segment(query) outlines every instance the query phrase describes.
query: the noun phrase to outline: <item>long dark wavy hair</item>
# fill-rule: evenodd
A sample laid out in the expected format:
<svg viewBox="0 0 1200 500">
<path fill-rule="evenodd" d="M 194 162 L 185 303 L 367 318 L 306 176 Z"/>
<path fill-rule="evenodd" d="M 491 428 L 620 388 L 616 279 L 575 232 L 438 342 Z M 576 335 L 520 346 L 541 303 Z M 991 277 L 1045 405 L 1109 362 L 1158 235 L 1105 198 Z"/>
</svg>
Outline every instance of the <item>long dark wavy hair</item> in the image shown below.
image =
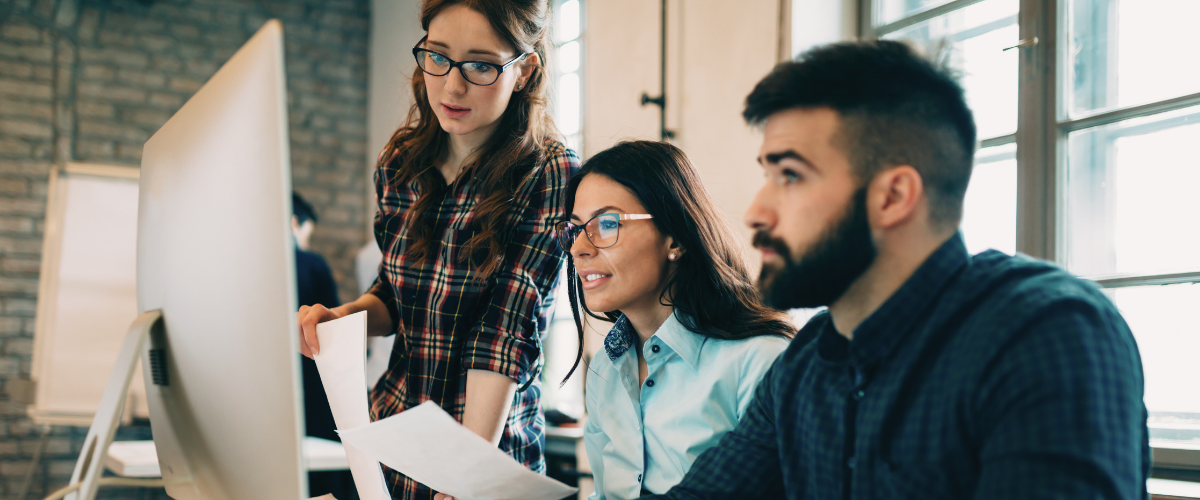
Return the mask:
<svg viewBox="0 0 1200 500">
<path fill-rule="evenodd" d="M 659 299 L 662 304 L 675 308 L 683 325 L 690 330 L 711 338 L 735 340 L 764 335 L 774 335 L 791 338 L 796 330 L 789 317 L 764 305 L 746 267 L 744 256 L 724 215 L 718 211 L 694 167 L 681 150 L 667 143 L 648 141 L 631 141 L 620 143 L 593 156 L 570 181 L 567 193 L 567 209 L 572 210 L 580 182 L 589 175 L 605 176 L 630 190 L 642 204 L 660 233 L 671 237 L 686 250 L 669 276 Z M 564 381 L 570 378 L 582 359 L 584 333 L 579 310 L 600 321 L 615 322 L 620 316 L 619 312 L 605 312 L 602 317 L 588 309 L 580 290 L 581 284 L 572 257 L 568 254 L 568 291 L 579 339 L 579 349 L 575 363 Z"/>
<path fill-rule="evenodd" d="M 474 179 L 482 186 L 481 199 L 475 210 L 476 233 L 466 244 L 465 257 L 480 279 L 490 276 L 498 269 L 504 256 L 508 217 L 514 198 L 524 179 L 543 163 L 548 151 L 547 139 L 562 140 L 547 110 L 548 21 L 549 13 L 546 0 L 424 0 L 421 12 L 422 27 L 428 32 L 430 21 L 450 5 L 463 5 L 482 14 L 499 36 L 518 53 L 532 52 L 538 54 L 540 65 L 534 68 L 523 89 L 514 93 L 492 136 L 463 167 L 458 179 Z M 442 128 L 429 102 L 425 84 L 425 73 L 418 67 L 413 71 L 412 82 L 413 101 L 404 124 L 393 134 L 379 159 L 378 168 L 397 161 L 396 175 L 386 181 L 399 189 L 416 179 L 422 194 L 406 214 L 405 225 L 412 242 L 406 253 L 420 263 L 437 250 L 437 239 L 433 234 L 435 219 L 432 215 L 448 186 L 436 165 L 448 152 L 448 135 Z"/>
</svg>

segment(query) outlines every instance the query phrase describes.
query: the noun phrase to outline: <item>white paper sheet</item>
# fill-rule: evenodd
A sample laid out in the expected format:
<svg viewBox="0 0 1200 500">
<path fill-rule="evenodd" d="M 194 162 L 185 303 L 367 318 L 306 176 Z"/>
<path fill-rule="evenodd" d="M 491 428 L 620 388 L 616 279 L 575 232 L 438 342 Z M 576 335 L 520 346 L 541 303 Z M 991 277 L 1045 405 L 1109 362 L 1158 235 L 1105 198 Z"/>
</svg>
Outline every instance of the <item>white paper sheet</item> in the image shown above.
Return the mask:
<svg viewBox="0 0 1200 500">
<path fill-rule="evenodd" d="M 363 427 L 339 432 L 343 443 L 350 444 L 382 463 L 438 491 L 462 500 L 557 500 L 575 494 L 577 490 L 545 476 L 531 471 L 485 440 L 463 427 L 434 403 L 429 401 L 414 408 Z"/>
<path fill-rule="evenodd" d="M 319 346 L 319 354 L 313 357 L 316 364 L 338 429 L 352 429 L 368 425 L 370 421 L 368 398 L 365 388 L 366 325 L 367 313 L 364 311 L 317 325 L 317 335 Z M 391 500 L 384 481 L 379 463 L 363 452 L 348 443 L 343 443 L 356 487 L 362 500 Z"/>
</svg>

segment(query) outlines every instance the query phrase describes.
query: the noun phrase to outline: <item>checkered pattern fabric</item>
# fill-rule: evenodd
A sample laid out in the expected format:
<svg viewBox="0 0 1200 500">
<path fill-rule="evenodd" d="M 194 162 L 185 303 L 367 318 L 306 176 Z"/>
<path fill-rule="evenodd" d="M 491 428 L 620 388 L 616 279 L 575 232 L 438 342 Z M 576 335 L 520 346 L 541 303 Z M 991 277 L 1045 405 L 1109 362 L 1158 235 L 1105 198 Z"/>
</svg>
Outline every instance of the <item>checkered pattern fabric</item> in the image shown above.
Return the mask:
<svg viewBox="0 0 1200 500">
<path fill-rule="evenodd" d="M 579 169 L 579 156 L 556 141 L 548 145 L 547 159 L 530 173 L 514 200 L 514 214 L 519 214 L 512 227 L 502 268 L 489 280 L 479 281 L 464 258 L 465 244 L 475 232 L 475 207 L 486 191 L 475 176 L 465 175 L 444 190 L 444 198 L 436 209 L 435 233 L 441 240 L 422 263 L 405 254 L 411 242 L 404 233 L 405 215 L 422 194 L 416 180 L 398 190 L 389 180 L 396 175 L 394 162 L 377 170 L 375 180 L 379 206 L 375 222 L 375 235 L 384 256 L 378 279 L 369 291 L 387 304 L 399 336 L 389 361 L 389 368 L 371 393 L 372 419 L 381 419 L 432 400 L 460 421 L 464 410 L 466 370 L 479 369 L 505 374 L 527 388 L 515 396 L 499 447 L 519 462 L 538 472 L 544 471 L 543 440 L 544 417 L 540 402 L 541 344 L 551 319 L 561 267 L 566 255 L 556 243 L 553 226 L 564 218 L 565 193 L 570 176 Z M 385 475 L 397 499 L 432 499 L 431 490 L 385 467 Z"/>
<path fill-rule="evenodd" d="M 915 499 L 1145 499 L 1150 463 L 1142 366 L 1133 336 L 1111 302 L 1093 286 L 1049 264 L 992 251 L 969 257 L 959 234 L 938 249 L 902 287 L 856 329 L 851 342 L 837 332 L 827 312 L 817 316 L 800 332 L 815 334 L 817 339 L 804 345 L 793 343 L 766 375 L 739 426 L 698 459 L 682 482 L 662 497 L 672 499 L 771 498 L 832 500 Z"/>
</svg>

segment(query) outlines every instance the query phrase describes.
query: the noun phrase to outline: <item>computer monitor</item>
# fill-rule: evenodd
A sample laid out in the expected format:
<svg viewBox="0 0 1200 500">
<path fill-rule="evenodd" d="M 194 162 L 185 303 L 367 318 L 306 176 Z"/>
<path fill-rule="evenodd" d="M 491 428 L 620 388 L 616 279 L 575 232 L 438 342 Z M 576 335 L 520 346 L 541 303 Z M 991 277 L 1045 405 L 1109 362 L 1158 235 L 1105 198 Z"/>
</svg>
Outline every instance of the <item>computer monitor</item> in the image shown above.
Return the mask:
<svg viewBox="0 0 1200 500">
<path fill-rule="evenodd" d="M 143 357 L 152 429 L 167 493 L 175 499 L 305 499 L 307 475 L 302 463 L 301 442 L 304 427 L 301 413 L 293 245 L 290 233 L 291 205 L 290 167 L 282 24 L 274 19 L 261 28 L 144 146 L 139 193 L 137 276 L 139 311 L 161 310 L 163 325 L 152 333 Z"/>
</svg>

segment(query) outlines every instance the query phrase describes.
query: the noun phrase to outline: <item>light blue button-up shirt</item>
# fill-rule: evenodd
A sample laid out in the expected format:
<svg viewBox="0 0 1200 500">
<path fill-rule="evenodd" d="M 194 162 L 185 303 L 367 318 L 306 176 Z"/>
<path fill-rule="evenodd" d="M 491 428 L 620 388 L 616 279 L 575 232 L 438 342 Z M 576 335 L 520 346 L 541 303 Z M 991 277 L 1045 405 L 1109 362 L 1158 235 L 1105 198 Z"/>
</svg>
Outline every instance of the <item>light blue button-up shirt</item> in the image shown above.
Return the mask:
<svg viewBox="0 0 1200 500">
<path fill-rule="evenodd" d="M 641 348 L 649 369 L 645 382 L 639 385 L 636 333 L 625 317 L 620 318 L 606 337 L 604 349 L 591 361 L 586 378 L 586 406 L 588 415 L 584 437 L 587 454 L 595 478 L 595 492 L 590 499 L 636 499 L 643 488 L 661 494 L 680 482 L 698 455 L 717 443 L 721 436 L 734 428 L 746 409 L 762 376 L 788 345 L 788 340 L 777 336 L 761 336 L 735 341 L 709 338 L 688 330 L 674 313 Z"/>
</svg>

